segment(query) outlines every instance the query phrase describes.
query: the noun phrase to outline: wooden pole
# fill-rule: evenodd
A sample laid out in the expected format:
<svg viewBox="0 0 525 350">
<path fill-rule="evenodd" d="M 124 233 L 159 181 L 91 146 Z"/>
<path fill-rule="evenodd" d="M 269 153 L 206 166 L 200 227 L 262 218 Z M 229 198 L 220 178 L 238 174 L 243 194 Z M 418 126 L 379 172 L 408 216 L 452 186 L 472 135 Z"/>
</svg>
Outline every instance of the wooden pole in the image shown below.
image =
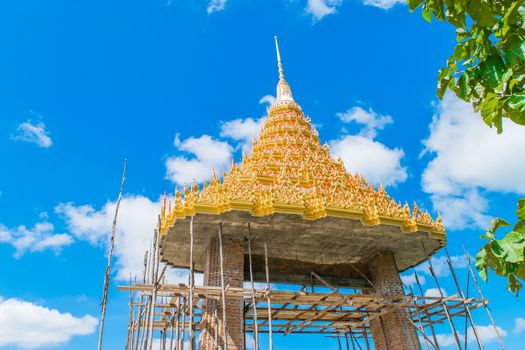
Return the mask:
<svg viewBox="0 0 525 350">
<path fill-rule="evenodd" d="M 255 288 L 253 276 L 252 252 L 251 247 L 251 227 L 249 222 L 248 225 L 248 242 L 249 260 L 250 278 L 252 294 L 253 319 L 254 327 L 254 350 L 259 350 L 258 334 L 258 330 L 257 309 L 257 305 L 255 295 Z"/>
<path fill-rule="evenodd" d="M 454 325 L 449 313 L 447 306 L 442 302 L 442 306 L 444 310 L 446 317 L 451 328 L 456 346 L 458 350 L 461 350 L 460 342 Z M 426 252 L 426 249 L 423 242 L 421 242 L 423 248 L 428 260 L 429 266 L 429 270 L 436 284 L 440 297 L 442 298 L 444 297 L 441 289 L 436 275 L 435 274 L 432 263 L 430 258 Z"/>
<path fill-rule="evenodd" d="M 365 341 L 366 349 L 369 350 L 370 350 L 370 346 L 368 336 L 368 334 L 366 330 L 366 326 L 364 325 L 362 326 L 363 332 L 363 336 Z"/>
<path fill-rule="evenodd" d="M 459 282 L 456 275 L 455 270 L 452 265 L 448 251 L 446 247 L 444 247 L 447 259 L 447 263 L 451 272 L 454 281 L 458 292 L 464 300 L 465 298 L 464 294 L 460 287 Z M 464 308 L 469 320 L 474 334 L 479 348 L 481 350 L 483 350 L 483 346 L 480 339 L 474 322 L 471 314 L 469 306 L 465 303 Z"/>
<path fill-rule="evenodd" d="M 420 313 L 416 301 L 414 301 L 415 306 L 415 310 L 418 320 L 420 326 L 423 331 L 424 331 L 424 328 Z M 425 338 L 425 343 L 427 350 L 430 350 L 428 336 L 427 338 L 425 334 L 424 340 Z M 413 291 L 411 286 L 409 285 L 408 287 L 410 291 L 410 295 L 413 297 L 414 296 Z"/>
<path fill-rule="evenodd" d="M 126 343 L 126 350 L 130 350 L 132 346 L 132 339 L 134 338 L 133 317 L 133 301 L 134 295 L 133 291 L 130 290 L 129 295 L 129 310 L 128 331 L 128 335 Z M 129 282 L 131 286 L 132 284 L 132 277 L 130 272 Z"/>
<path fill-rule="evenodd" d="M 114 247 L 115 243 L 116 229 L 118 213 L 123 192 L 125 182 L 126 178 L 127 164 L 127 158 L 124 161 L 124 167 L 120 189 L 116 206 L 115 213 L 113 220 L 112 229 L 110 240 L 108 256 L 108 261 L 105 273 L 103 288 L 103 293 L 101 305 L 101 315 L 99 332 L 98 341 L 98 350 L 102 350 L 102 344 L 106 310 L 107 301 L 111 266 Z"/>
<path fill-rule="evenodd" d="M 227 350 L 227 335 L 226 328 L 227 330 L 226 319 L 226 308 L 225 285 L 224 277 L 223 256 L 223 246 L 222 225 L 222 221 L 219 225 L 219 230 L 218 237 L 219 235 L 220 260 L 221 282 L 221 288 L 222 310 L 222 314 L 223 342 L 224 346 L 223 350 Z"/>
<path fill-rule="evenodd" d="M 380 331 L 381 331 L 382 337 L 385 344 L 386 349 L 389 350 L 390 350 L 390 345 L 387 338 L 386 337 L 384 331 L 384 324 L 383 319 L 380 315 L 379 317 Z"/>
<path fill-rule="evenodd" d="M 270 288 L 269 267 L 268 260 L 267 245 L 265 241 L 264 244 L 265 263 L 266 281 L 266 285 L 267 303 L 268 313 L 269 335 L 269 350 L 273 350 L 273 335 L 272 316 L 272 312 L 270 293 L 271 295 Z"/>
<path fill-rule="evenodd" d="M 431 316 L 428 311 L 427 308 L 424 308 L 424 312 L 427 317 L 429 321 L 429 326 L 431 331 L 432 337 L 437 348 L 439 350 L 439 346 L 435 332 L 433 325 L 430 318 Z M 419 290 L 421 296 L 423 296 L 423 293 L 421 284 L 419 280 L 419 278 L 416 272 L 414 272 L 414 274 L 415 280 Z M 423 305 L 427 304 L 424 298 L 423 301 Z"/>
<path fill-rule="evenodd" d="M 138 350 L 138 346 L 140 342 L 141 327 L 142 313 L 143 315 L 142 305 L 144 301 L 144 296 L 142 292 L 140 295 L 140 303 L 138 307 L 137 316 L 137 335 L 135 343 L 133 350 Z M 147 268 L 148 256 L 149 252 L 147 251 L 145 252 L 144 261 L 143 280 L 143 284 L 147 283 L 146 282 Z"/>
<path fill-rule="evenodd" d="M 152 270 L 153 290 L 151 298 L 151 305 L 149 325 L 148 336 L 148 349 L 152 350 L 153 343 L 154 321 L 155 317 L 156 301 L 159 282 L 157 277 L 158 275 L 160 252 L 159 253 L 160 235 L 160 227 L 161 229 L 160 220 L 160 215 L 158 227 L 155 231 L 154 250 L 154 263 L 152 266 Z"/>
<path fill-rule="evenodd" d="M 181 297 L 179 297 L 177 298 L 176 309 L 177 307 L 176 316 L 176 332 L 175 345 L 175 349 L 177 350 L 179 349 L 180 329 L 180 319 L 181 311 L 180 313 L 181 303 Z"/>
<path fill-rule="evenodd" d="M 468 319 L 467 315 L 465 315 L 464 334 L 464 348 L 466 349 L 467 347 L 468 337 L 467 335 Z M 467 271 L 466 286 L 466 297 L 468 300 L 469 296 L 469 291 L 470 279 L 470 275 L 469 271 Z"/>
<path fill-rule="evenodd" d="M 486 302 L 484 300 L 483 304 L 498 338 L 502 350 L 506 349 L 505 348 L 500 333 L 494 319 Z M 471 265 L 470 256 L 464 247 L 464 250 L 467 260 L 469 270 L 471 274 L 473 280 L 476 286 L 479 296 L 483 299 L 485 298 L 484 297 L 480 287 L 478 283 L 477 278 L 474 273 Z"/>
<path fill-rule="evenodd" d="M 360 350 L 362 350 L 362 349 L 357 339 L 353 333 L 353 332 L 350 326 L 349 329 L 349 330 L 351 338 L 352 345 L 352 349 L 355 350 L 355 347 L 354 342 L 355 342 Z"/>
<path fill-rule="evenodd" d="M 194 337 L 193 326 L 194 310 L 193 306 L 194 292 L 194 276 L 193 272 L 194 270 L 193 255 L 194 237 L 193 226 L 194 220 L 194 216 L 191 216 L 190 221 L 190 262 L 189 285 L 190 289 L 189 294 L 189 329 L 188 331 L 190 343 L 189 348 L 190 350 L 194 350 Z"/>
<path fill-rule="evenodd" d="M 183 309 L 182 313 L 183 321 L 181 332 L 182 332 L 181 335 L 179 344 L 179 348 L 180 350 L 184 350 L 184 345 L 186 329 L 186 316 L 185 316 L 187 308 L 186 304 L 187 300 L 187 299 L 185 296 L 183 299 Z"/>
</svg>

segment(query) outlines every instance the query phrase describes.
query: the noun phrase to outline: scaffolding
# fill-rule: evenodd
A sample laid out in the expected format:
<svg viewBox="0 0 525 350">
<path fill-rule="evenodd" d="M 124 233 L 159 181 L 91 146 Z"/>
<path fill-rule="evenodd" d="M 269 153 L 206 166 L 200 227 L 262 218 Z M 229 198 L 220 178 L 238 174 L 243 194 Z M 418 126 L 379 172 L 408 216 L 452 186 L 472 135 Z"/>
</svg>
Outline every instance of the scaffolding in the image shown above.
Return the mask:
<svg viewBox="0 0 525 350">
<path fill-rule="evenodd" d="M 396 309 L 404 309 L 410 324 L 417 331 L 422 346 L 428 349 L 441 349 L 435 327 L 448 326 L 457 349 L 466 349 L 474 343 L 474 348 L 483 349 L 484 345 L 477 332 L 473 315 L 474 310 L 481 309 L 487 313 L 499 342 L 501 349 L 505 349 L 499 330 L 495 323 L 472 268 L 469 255 L 465 250 L 468 267 L 466 294 L 461 288 L 453 265 L 446 249 L 447 264 L 457 290 L 454 295 L 444 296 L 430 258 L 428 259 L 429 271 L 439 292 L 439 297 L 424 296 L 419 275 L 414 271 L 418 294 L 409 286 L 404 286 L 407 294 L 387 296 L 375 293 L 373 288 L 366 289 L 338 288 L 332 286 L 314 270 L 311 277 L 321 282 L 323 288 L 303 286 L 300 291 L 276 289 L 270 282 L 270 273 L 267 261 L 267 249 L 265 243 L 266 283 L 263 288 L 255 288 L 251 263 L 251 239 L 248 233 L 250 281 L 244 288 L 233 288 L 224 284 L 224 275 L 221 286 L 196 286 L 191 252 L 188 283 L 171 284 L 166 282 L 167 265 L 160 269 L 161 263 L 159 244 L 160 236 L 158 228 L 154 234 L 151 250 L 145 254 L 142 282 L 132 281 L 126 286 L 119 286 L 118 290 L 130 292 L 127 350 L 176 350 L 197 350 L 195 335 L 205 331 L 202 326 L 204 301 L 209 300 L 224 304 L 226 299 L 235 299 L 243 302 L 244 335 L 252 333 L 254 341 L 254 349 L 259 350 L 259 333 L 268 333 L 269 349 L 273 349 L 273 334 L 319 334 L 336 338 L 340 349 L 366 349 L 374 349 L 371 334 L 371 322 Z M 221 311 L 222 315 L 216 313 L 212 316 L 219 326 L 214 336 L 214 349 L 227 350 L 226 333 L 226 315 Z M 477 296 L 469 296 L 471 282 L 476 285 Z M 463 334 L 457 329 L 460 322 L 465 324 Z M 222 243 L 222 231 L 220 226 L 218 234 Z M 221 275 L 223 261 L 221 244 Z M 473 335 L 474 341 L 466 338 Z"/>
</svg>

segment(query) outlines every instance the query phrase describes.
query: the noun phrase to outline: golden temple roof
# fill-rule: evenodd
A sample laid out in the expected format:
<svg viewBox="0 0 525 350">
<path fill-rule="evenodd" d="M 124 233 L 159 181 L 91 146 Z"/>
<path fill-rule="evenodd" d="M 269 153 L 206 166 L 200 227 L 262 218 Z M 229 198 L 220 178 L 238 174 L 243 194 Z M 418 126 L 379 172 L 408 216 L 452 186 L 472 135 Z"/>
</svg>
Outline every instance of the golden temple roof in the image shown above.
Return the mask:
<svg viewBox="0 0 525 350">
<path fill-rule="evenodd" d="M 333 159 L 330 155 L 328 145 L 321 145 L 318 134 L 293 98 L 290 87 L 285 80 L 277 40 L 276 44 L 279 72 L 276 101 L 269 109 L 257 140 L 253 140 L 253 146 L 250 155 L 243 153 L 242 160 L 239 166 L 232 161 L 231 170 L 224 173 L 222 179 L 213 172 L 210 182 L 203 184 L 202 188 L 195 183 L 188 187 L 184 186 L 182 193 L 176 190 L 174 204 L 164 205 L 161 217 L 161 232 L 165 233 L 177 220 L 200 213 L 205 214 L 219 214 L 234 210 L 247 211 L 256 217 L 278 213 L 302 215 L 306 220 L 316 220 L 329 216 L 361 220 L 364 225 L 377 225 L 382 224 L 398 226 L 405 232 L 424 231 L 443 242 L 446 238 L 440 215 L 435 221 L 427 212 L 421 211 L 415 203 L 411 209 L 407 203 L 403 205 L 389 197 L 382 185 L 377 190 L 358 174 L 348 174 L 341 159 Z"/>
</svg>

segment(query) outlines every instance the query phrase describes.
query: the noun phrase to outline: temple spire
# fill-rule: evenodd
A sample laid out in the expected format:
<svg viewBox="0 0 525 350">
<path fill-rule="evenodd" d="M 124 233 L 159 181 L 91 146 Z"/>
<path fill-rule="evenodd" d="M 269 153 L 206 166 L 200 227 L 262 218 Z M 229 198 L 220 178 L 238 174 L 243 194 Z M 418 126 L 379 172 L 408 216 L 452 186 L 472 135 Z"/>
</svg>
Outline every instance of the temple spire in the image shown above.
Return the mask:
<svg viewBox="0 0 525 350">
<path fill-rule="evenodd" d="M 290 101 L 294 102 L 294 101 L 290 87 L 286 81 L 284 77 L 284 71 L 282 65 L 281 57 L 278 42 L 277 36 L 274 37 L 276 47 L 277 59 L 279 75 L 279 81 L 277 85 L 277 93 L 276 102 Z"/>
<path fill-rule="evenodd" d="M 282 65 L 279 47 L 278 41 L 278 37 L 276 36 L 274 36 L 276 48 L 277 58 L 278 65 L 279 77 L 280 80 L 284 80 L 284 71 Z"/>
</svg>

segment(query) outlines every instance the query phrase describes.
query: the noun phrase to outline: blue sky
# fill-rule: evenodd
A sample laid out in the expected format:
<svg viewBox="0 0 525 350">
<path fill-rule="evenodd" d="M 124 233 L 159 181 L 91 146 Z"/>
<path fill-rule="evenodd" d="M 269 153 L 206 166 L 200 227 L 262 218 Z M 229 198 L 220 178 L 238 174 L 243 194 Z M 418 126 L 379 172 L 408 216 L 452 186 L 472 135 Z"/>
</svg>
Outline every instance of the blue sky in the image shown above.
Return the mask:
<svg viewBox="0 0 525 350">
<path fill-rule="evenodd" d="M 123 347 L 127 323 L 127 295 L 115 290 L 141 262 L 158 212 L 160 194 L 191 178 L 206 180 L 213 167 L 221 171 L 233 157 L 239 161 L 242 147 L 247 148 L 274 93 L 277 80 L 273 35 L 279 35 L 286 76 L 296 99 L 318 129 L 322 141 L 330 144 L 333 156 L 341 156 L 350 171 L 358 171 L 374 183 L 382 182 L 396 199 L 414 202 L 432 212 L 440 211 L 445 218 L 451 255 L 460 256 L 464 244 L 472 254 L 484 243 L 479 237 L 491 216 L 501 216 L 513 220 L 516 199 L 525 192 L 522 176 L 525 170 L 525 129 L 507 123 L 501 136 L 483 125 L 470 107 L 448 94 L 442 103 L 435 100 L 436 74 L 456 44 L 452 27 L 441 23 L 429 24 L 395 0 L 249 0 L 132 0 L 122 1 L 13 0 L 0 3 L 0 214 L 0 323 L 12 326 L 0 331 L 0 347 L 10 348 L 92 349 L 96 343 L 96 320 L 106 259 L 105 244 L 120 180 L 123 158 L 129 159 L 128 172 L 108 312 L 106 345 L 110 348 Z M 505 290 L 505 281 L 492 275 L 490 285 L 482 284 L 509 349 L 516 349 L 525 329 L 525 308 Z M 291 337 L 276 340 L 277 348 L 337 348 L 334 339 Z M 5 316 L 14 310 L 25 316 L 18 325 Z M 453 294 L 450 276 L 443 275 L 444 289 Z M 23 326 L 39 330 L 33 337 L 23 336 Z M 458 272 L 465 278 L 466 268 L 458 259 Z M 490 321 L 479 311 L 480 326 Z M 427 276 L 424 290 L 435 287 Z M 66 322 L 70 327 L 52 328 Z"/>
</svg>

